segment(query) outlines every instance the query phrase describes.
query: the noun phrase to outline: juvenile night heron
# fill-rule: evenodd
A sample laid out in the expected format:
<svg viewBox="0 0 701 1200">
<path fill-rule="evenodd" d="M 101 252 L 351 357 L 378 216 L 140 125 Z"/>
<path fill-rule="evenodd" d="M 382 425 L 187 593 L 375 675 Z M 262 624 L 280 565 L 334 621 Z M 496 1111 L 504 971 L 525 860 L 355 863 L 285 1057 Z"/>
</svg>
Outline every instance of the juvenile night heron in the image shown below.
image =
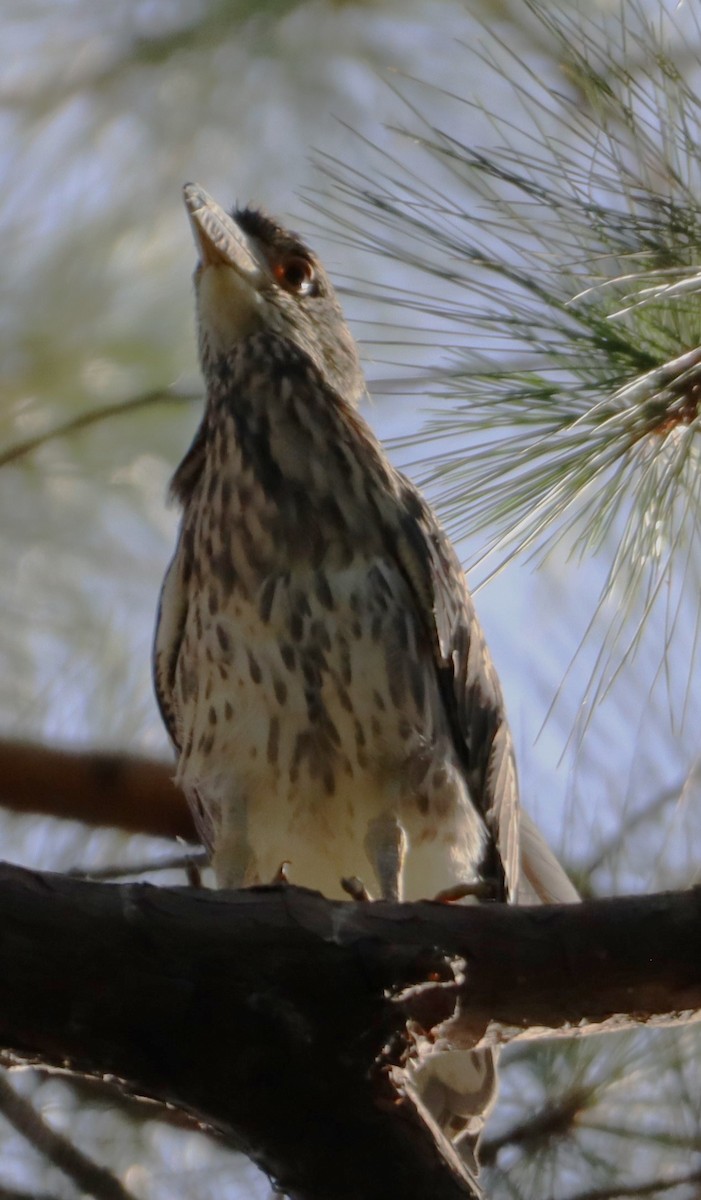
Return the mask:
<svg viewBox="0 0 701 1200">
<path fill-rule="evenodd" d="M 458 559 L 427 502 L 391 464 L 357 408 L 365 389 L 357 351 L 324 268 L 305 244 L 262 212 L 248 207 L 228 215 L 199 186 L 187 184 L 184 196 L 200 257 L 195 275 L 201 364 L 208 391 L 204 419 L 171 485 L 184 510 L 178 544 L 163 585 L 155 646 L 155 684 L 161 711 L 178 756 L 178 773 L 221 887 L 271 881 L 287 861 L 290 880 L 341 897 L 341 877 L 357 877 L 375 897 L 412 900 L 451 890 L 505 901 L 516 897 L 520 864 L 518 796 L 512 743 L 498 681 Z M 565 877 L 534 836 L 535 870 L 524 855 L 526 874 L 553 871 L 552 895 Z M 537 890 L 550 895 L 547 878 Z"/>
</svg>

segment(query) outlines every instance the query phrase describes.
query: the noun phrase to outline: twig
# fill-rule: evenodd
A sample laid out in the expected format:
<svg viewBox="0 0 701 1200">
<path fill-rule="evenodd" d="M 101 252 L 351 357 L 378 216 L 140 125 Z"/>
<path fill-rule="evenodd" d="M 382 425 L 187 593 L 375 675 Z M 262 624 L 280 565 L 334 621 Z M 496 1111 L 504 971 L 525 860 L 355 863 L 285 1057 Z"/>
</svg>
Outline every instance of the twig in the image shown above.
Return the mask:
<svg viewBox="0 0 701 1200">
<path fill-rule="evenodd" d="M 612 855 L 620 852 L 621 846 L 628 843 L 631 833 L 646 822 L 655 818 L 672 802 L 678 801 L 699 771 L 699 763 L 695 762 L 685 778 L 681 782 L 662 791 L 650 799 L 637 811 L 631 814 L 625 821 L 622 828 L 618 828 L 611 837 L 602 841 L 593 854 L 584 864 L 576 868 L 583 878 L 588 878 Z"/>
<path fill-rule="evenodd" d="M 150 858 L 133 863 L 116 866 L 112 865 L 101 868 L 74 868 L 66 873 L 72 878 L 99 881 L 106 881 L 162 872 L 170 870 L 183 869 L 189 878 L 192 870 L 208 864 L 210 858 L 205 850 L 171 855 L 155 860 Z"/>
<path fill-rule="evenodd" d="M 25 458 L 39 448 L 53 440 L 65 437 L 108 419 L 129 413 L 152 404 L 195 400 L 195 395 L 181 394 L 168 390 L 159 389 L 129 399 L 89 410 L 45 432 L 26 439 L 0 452 L 0 468 Z"/>
<path fill-rule="evenodd" d="M 61 1200 L 56 1195 L 47 1193 L 27 1192 L 10 1188 L 6 1188 L 0 1185 L 0 1200 Z"/>
<path fill-rule="evenodd" d="M 133 1194 L 127 1191 L 108 1170 L 94 1162 L 62 1135 L 48 1125 L 30 1103 L 18 1094 L 4 1076 L 0 1075 L 0 1111 L 5 1118 L 29 1143 L 72 1181 L 81 1193 L 86 1193 L 98 1200 L 135 1200 Z"/>
<path fill-rule="evenodd" d="M 555 1103 L 547 1105 L 528 1119 L 517 1125 L 500 1136 L 483 1140 L 480 1147 L 480 1160 L 485 1165 L 494 1163 L 500 1151 L 506 1146 L 522 1145 L 561 1136 L 569 1132 L 579 1113 L 586 1108 L 592 1089 L 578 1088 L 569 1092 Z"/>
<path fill-rule="evenodd" d="M 638 1197 L 647 1196 L 666 1191 L 688 1184 L 701 1182 L 701 1167 L 689 1173 L 651 1180 L 637 1183 L 614 1185 L 597 1189 L 592 1189 L 572 1195 L 566 1200 L 617 1200 L 624 1197 Z"/>
</svg>

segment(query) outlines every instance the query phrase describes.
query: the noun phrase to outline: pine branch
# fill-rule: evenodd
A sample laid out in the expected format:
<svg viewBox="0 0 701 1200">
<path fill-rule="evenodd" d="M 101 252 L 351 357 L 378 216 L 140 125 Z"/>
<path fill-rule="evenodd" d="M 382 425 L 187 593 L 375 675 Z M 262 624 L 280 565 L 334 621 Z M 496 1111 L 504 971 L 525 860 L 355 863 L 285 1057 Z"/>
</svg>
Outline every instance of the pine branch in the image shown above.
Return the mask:
<svg viewBox="0 0 701 1200">
<path fill-rule="evenodd" d="M 320 160 L 326 198 L 310 197 L 317 209 L 331 217 L 331 233 L 356 248 L 385 256 L 402 267 L 402 287 L 372 294 L 406 314 L 407 328 L 393 340 L 414 344 L 414 313 L 425 328 L 433 315 L 442 332 L 428 338 L 442 359 L 428 387 L 436 414 L 409 444 L 420 444 L 423 474 L 437 489 L 443 512 L 457 535 L 479 533 L 495 571 L 521 553 L 541 558 L 562 542 L 575 554 L 602 553 L 608 564 L 598 612 L 610 601 L 598 657 L 584 700 L 589 713 L 659 615 L 665 631 L 657 640 L 667 653 L 683 605 L 691 614 L 690 679 L 700 627 L 696 601 L 701 573 L 701 346 L 701 210 L 697 148 L 701 137 L 699 22 L 689 14 L 692 30 L 676 31 L 673 17 L 661 10 L 654 28 L 641 2 L 627 0 L 615 20 L 582 9 L 527 1 L 560 67 L 550 78 L 487 30 L 482 65 L 512 87 L 513 104 L 505 116 L 417 81 L 402 81 L 397 91 L 408 118 L 394 133 L 407 141 L 406 160 L 364 143 L 365 168 L 351 168 L 329 156 Z M 465 135 L 459 108 L 452 127 L 438 128 L 424 113 L 439 99 L 460 100 L 464 117 L 488 117 L 493 140 L 485 150 Z M 683 75 L 672 41 L 676 35 L 687 51 Z"/>
</svg>

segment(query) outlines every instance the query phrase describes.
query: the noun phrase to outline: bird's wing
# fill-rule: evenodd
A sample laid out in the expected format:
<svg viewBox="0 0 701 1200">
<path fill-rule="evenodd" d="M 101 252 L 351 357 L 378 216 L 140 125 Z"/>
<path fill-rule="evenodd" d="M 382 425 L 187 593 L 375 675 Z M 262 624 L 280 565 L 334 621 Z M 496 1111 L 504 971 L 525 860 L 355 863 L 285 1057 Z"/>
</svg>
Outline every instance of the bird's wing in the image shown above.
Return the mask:
<svg viewBox="0 0 701 1200">
<path fill-rule="evenodd" d="M 530 816 L 522 808 L 520 815 L 521 874 L 518 890 L 518 904 L 552 903 L 573 903 L 579 901 L 580 896 L 559 862 Z"/>
<path fill-rule="evenodd" d="M 160 597 L 153 651 L 153 675 L 155 691 L 160 713 L 176 752 L 180 755 L 183 748 L 182 728 L 175 697 L 175 675 L 183 639 L 188 609 L 188 596 L 187 579 L 191 566 L 192 546 L 188 529 L 183 526 L 174 556 L 165 576 Z M 208 809 L 196 787 L 185 788 L 197 832 L 204 846 L 211 852 L 214 840 L 214 831 Z"/>
<path fill-rule="evenodd" d="M 507 722 L 499 680 L 484 639 L 462 568 L 451 544 L 429 507 L 412 483 L 391 468 L 393 486 L 387 488 L 387 476 L 374 492 L 374 505 L 389 533 L 385 544 L 396 547 L 397 561 L 412 591 L 415 606 L 431 644 L 444 703 L 459 754 L 464 764 L 472 799 L 492 833 L 492 861 L 484 864 L 486 873 L 503 883 L 505 898 L 516 897 L 520 861 L 518 787 L 511 734 Z"/>
<path fill-rule="evenodd" d="M 182 524 L 175 552 L 164 579 L 160 595 L 152 657 L 154 686 L 159 709 L 168 733 L 176 749 L 180 752 L 181 744 L 177 714 L 173 699 L 175 673 L 185 628 L 188 606 L 187 579 L 192 568 L 193 542 L 192 535 Z M 174 474 L 170 487 L 171 496 L 185 506 L 199 484 L 203 474 L 205 464 L 207 435 L 206 422 L 202 421 L 187 453 Z"/>
<path fill-rule="evenodd" d="M 155 692 L 160 712 L 170 738 L 177 751 L 181 750 L 178 721 L 174 700 L 175 672 L 183 636 L 187 613 L 187 592 L 183 578 L 183 560 L 181 543 L 179 543 L 165 576 L 160 596 L 153 650 L 153 675 Z"/>
</svg>

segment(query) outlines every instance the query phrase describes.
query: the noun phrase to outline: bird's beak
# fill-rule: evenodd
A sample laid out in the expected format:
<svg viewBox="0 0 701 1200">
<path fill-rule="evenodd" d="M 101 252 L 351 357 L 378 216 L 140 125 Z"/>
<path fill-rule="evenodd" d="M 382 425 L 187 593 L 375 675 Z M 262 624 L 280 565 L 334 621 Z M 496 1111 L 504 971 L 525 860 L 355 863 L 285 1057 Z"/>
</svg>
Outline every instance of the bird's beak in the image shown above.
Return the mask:
<svg viewBox="0 0 701 1200">
<path fill-rule="evenodd" d="M 226 213 L 207 192 L 195 183 L 186 183 L 183 189 L 184 200 L 203 268 L 210 267 L 230 267 L 255 290 L 259 289 L 263 274 L 248 239 L 233 217 Z"/>
</svg>

